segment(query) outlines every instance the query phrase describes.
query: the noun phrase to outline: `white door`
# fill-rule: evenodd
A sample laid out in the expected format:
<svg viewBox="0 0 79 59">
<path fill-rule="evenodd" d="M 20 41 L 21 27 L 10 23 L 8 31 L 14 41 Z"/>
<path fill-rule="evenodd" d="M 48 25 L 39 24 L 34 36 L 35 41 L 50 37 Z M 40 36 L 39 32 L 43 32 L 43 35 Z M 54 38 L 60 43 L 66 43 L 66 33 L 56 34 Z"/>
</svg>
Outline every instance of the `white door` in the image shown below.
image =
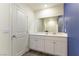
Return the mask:
<svg viewBox="0 0 79 59">
<path fill-rule="evenodd" d="M 13 9 L 12 15 L 13 19 L 12 17 L 12 29 L 11 27 L 12 31 L 12 55 L 16 55 L 15 56 L 17 55 L 21 55 L 25 53 L 28 48 L 27 43 L 28 45 L 28 39 L 27 26 L 27 17 L 24 13 L 23 10 L 17 7 L 15 6 L 17 5 L 13 5 L 12 11 Z"/>
</svg>

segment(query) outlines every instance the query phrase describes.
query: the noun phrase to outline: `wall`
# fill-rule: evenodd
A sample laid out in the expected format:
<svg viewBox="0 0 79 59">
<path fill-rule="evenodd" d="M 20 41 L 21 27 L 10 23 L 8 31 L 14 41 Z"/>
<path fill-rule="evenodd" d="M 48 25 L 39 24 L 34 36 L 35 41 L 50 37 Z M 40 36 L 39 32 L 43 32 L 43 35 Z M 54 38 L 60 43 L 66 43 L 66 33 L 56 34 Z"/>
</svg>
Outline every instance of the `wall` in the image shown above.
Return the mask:
<svg viewBox="0 0 79 59">
<path fill-rule="evenodd" d="M 44 20 L 43 19 L 39 19 L 39 21 L 37 21 L 37 25 L 36 26 L 37 26 L 37 32 L 44 32 L 45 30 L 44 30 Z M 37 25 L 38 25 L 38 26 Z"/>
<path fill-rule="evenodd" d="M 10 5 L 7 3 L 0 3 L 0 56 L 3 55 L 10 55 L 11 53 L 11 45 L 10 32 L 10 12 L 9 14 L 10 10 L 10 7 L 9 9 Z"/>
<path fill-rule="evenodd" d="M 45 18 L 44 21 L 44 31 L 48 30 L 46 31 L 50 32 L 58 32 L 58 28 L 57 17 L 54 17 L 50 18 Z"/>
<path fill-rule="evenodd" d="M 73 56 L 79 56 L 79 4 L 73 3 L 68 3 L 70 4 L 66 3 L 64 6 L 64 18 L 65 16 L 64 20 L 66 25 L 66 31 L 68 34 L 68 55 Z"/>
<path fill-rule="evenodd" d="M 20 8 L 24 9 L 24 11 L 26 15 L 28 18 L 28 31 L 29 33 L 36 32 L 36 28 L 35 27 L 36 23 L 35 19 L 36 20 L 35 18 L 35 14 L 31 8 L 30 7 L 23 3 L 24 4 L 20 3 L 22 4 L 17 4 Z"/>
<path fill-rule="evenodd" d="M 36 12 L 37 17 L 39 18 L 50 17 L 62 15 L 64 14 L 64 6 L 63 8 L 64 5 L 62 3 L 61 5 L 50 8 L 44 9 L 37 11 Z"/>
</svg>

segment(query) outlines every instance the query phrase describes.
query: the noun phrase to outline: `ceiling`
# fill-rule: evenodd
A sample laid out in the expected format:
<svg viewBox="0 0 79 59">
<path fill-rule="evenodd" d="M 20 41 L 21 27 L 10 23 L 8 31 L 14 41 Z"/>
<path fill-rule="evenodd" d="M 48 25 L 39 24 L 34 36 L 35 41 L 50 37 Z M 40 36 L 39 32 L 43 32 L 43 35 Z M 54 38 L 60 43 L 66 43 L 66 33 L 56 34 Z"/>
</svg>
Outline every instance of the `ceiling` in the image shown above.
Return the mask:
<svg viewBox="0 0 79 59">
<path fill-rule="evenodd" d="M 61 5 L 63 5 L 63 3 L 29 3 L 25 4 L 27 5 L 35 11 L 42 9 L 53 7 Z M 45 7 L 45 5 L 46 5 L 46 6 Z"/>
</svg>

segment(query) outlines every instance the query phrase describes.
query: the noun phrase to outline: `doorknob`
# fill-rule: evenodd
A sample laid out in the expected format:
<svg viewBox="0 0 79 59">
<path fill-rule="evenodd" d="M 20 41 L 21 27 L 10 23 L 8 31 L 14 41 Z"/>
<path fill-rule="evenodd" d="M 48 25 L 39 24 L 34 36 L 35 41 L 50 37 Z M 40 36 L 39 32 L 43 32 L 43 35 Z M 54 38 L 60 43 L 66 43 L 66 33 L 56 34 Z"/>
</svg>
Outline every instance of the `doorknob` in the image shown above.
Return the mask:
<svg viewBox="0 0 79 59">
<path fill-rule="evenodd" d="M 11 37 L 16 38 L 16 36 L 14 35 Z"/>
</svg>

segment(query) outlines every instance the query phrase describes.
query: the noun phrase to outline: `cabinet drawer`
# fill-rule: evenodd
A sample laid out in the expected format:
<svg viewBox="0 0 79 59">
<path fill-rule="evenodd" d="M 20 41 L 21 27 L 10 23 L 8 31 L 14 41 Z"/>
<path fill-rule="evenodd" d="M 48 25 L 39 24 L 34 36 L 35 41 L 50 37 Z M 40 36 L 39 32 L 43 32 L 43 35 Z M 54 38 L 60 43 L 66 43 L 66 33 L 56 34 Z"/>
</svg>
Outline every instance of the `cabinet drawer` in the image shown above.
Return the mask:
<svg viewBox="0 0 79 59">
<path fill-rule="evenodd" d="M 31 34 L 30 39 L 42 39 L 43 37 L 44 36 L 32 35 Z"/>
<path fill-rule="evenodd" d="M 54 38 L 52 37 L 45 37 L 43 38 L 47 41 L 53 42 L 54 40 Z"/>
</svg>

